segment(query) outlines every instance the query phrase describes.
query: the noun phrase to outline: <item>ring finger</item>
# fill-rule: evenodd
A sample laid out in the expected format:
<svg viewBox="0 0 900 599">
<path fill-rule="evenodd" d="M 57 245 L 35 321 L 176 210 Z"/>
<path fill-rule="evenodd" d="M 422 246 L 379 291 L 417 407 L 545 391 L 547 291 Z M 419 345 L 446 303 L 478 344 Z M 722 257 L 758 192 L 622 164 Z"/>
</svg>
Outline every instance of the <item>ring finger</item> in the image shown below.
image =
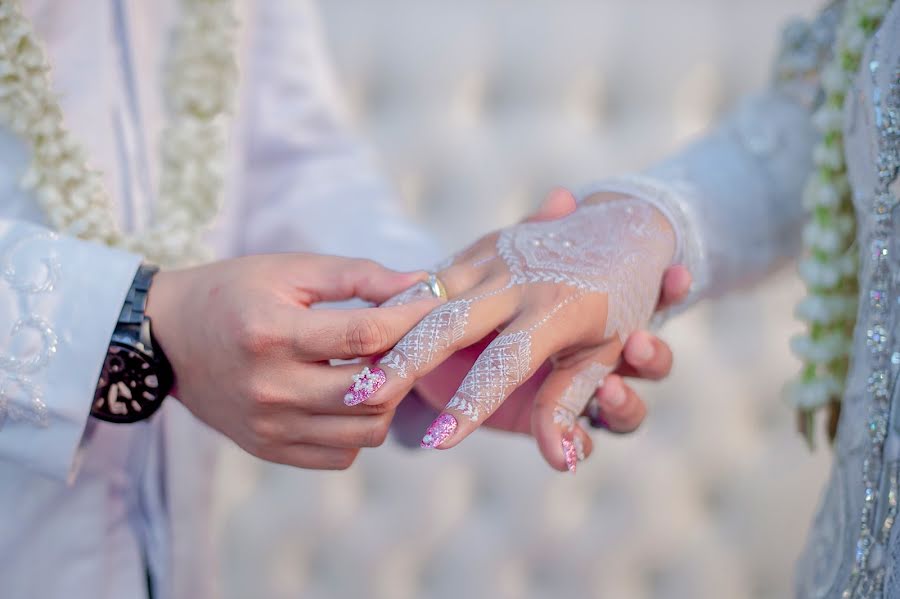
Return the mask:
<svg viewBox="0 0 900 599">
<path fill-rule="evenodd" d="M 517 305 L 518 288 L 498 287 L 493 290 L 478 288 L 435 309 L 415 327 L 391 350 L 381 359 L 378 366 L 384 374 L 385 381 L 379 385 L 376 393 L 363 388 L 357 396 L 348 398 L 348 403 L 364 403 L 371 406 L 401 399 L 412 387 L 416 381 L 438 366 L 455 352 L 478 341 L 512 318 Z"/>
<path fill-rule="evenodd" d="M 532 376 L 538 366 L 563 347 L 572 344 L 565 327 L 555 327 L 543 326 L 553 313 L 536 322 L 531 319 L 517 318 L 485 349 L 475 362 L 451 400 L 426 433 L 422 443 L 423 447 L 447 449 L 454 446 L 476 429 L 501 406 L 507 397 Z"/>
</svg>

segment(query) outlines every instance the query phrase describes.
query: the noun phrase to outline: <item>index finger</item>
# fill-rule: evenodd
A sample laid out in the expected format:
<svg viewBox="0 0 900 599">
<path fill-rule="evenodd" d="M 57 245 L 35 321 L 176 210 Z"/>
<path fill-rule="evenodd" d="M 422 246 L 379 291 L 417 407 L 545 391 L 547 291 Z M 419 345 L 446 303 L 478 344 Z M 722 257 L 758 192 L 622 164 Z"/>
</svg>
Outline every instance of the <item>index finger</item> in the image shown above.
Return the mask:
<svg viewBox="0 0 900 599">
<path fill-rule="evenodd" d="M 355 309 L 326 309 L 298 310 L 291 320 L 292 338 L 298 357 L 305 361 L 321 361 L 333 359 L 349 359 L 372 356 L 384 353 L 392 347 L 411 329 L 442 301 L 437 298 L 426 298 L 398 306 Z"/>
<path fill-rule="evenodd" d="M 304 262 L 295 269 L 298 291 L 302 292 L 307 303 L 311 304 L 328 301 L 339 301 L 354 298 L 358 298 L 375 303 L 380 303 L 426 278 L 427 274 L 423 271 L 409 272 L 397 272 L 369 259 L 317 255 L 299 254 L 285 259 L 301 258 Z"/>
</svg>

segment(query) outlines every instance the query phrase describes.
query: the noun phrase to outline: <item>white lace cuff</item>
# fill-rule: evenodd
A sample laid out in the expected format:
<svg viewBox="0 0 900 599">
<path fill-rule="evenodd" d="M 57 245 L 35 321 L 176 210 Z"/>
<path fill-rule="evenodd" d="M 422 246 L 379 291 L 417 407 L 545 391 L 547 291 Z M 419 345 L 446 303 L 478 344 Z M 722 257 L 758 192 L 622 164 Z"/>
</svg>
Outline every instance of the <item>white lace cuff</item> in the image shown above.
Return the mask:
<svg viewBox="0 0 900 599">
<path fill-rule="evenodd" d="M 0 219 L 0 324 L 0 385 L 0 459 L 61 479 L 73 478 L 76 469 L 76 460 L 102 364 L 124 299 L 140 261 L 140 257 L 95 244 L 57 235 L 46 229 L 21 222 Z"/>
</svg>

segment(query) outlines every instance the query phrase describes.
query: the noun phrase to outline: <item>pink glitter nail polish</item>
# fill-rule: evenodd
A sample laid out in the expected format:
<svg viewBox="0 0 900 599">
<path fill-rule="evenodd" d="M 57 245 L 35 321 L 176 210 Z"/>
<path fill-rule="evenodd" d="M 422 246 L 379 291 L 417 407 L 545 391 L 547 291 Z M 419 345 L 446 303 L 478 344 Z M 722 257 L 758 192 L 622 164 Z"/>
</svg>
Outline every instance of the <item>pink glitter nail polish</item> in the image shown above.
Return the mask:
<svg viewBox="0 0 900 599">
<path fill-rule="evenodd" d="M 571 435 L 565 435 L 562 439 L 561 443 L 565 458 L 566 465 L 569 472 L 575 474 L 578 460 L 578 451 Z"/>
<path fill-rule="evenodd" d="M 427 430 L 421 442 L 421 448 L 437 448 L 456 431 L 458 424 L 456 419 L 452 414 L 444 413 L 437 417 L 432 423 Z"/>
<path fill-rule="evenodd" d="M 353 383 L 348 389 L 344 396 L 344 403 L 348 406 L 354 406 L 363 402 L 374 394 L 386 381 L 386 374 L 381 368 L 375 367 L 365 367 L 361 372 L 353 376 Z"/>
</svg>

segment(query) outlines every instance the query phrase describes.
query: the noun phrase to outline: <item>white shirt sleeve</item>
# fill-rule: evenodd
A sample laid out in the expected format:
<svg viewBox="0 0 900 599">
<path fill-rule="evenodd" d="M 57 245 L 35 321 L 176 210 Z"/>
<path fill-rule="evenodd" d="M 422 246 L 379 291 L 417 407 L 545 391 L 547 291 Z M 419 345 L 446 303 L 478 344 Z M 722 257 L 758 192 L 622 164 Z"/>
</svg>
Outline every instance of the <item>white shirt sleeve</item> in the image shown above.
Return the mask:
<svg viewBox="0 0 900 599">
<path fill-rule="evenodd" d="M 59 236 L 44 228 L 21 221 L 0 219 L 0 460 L 11 462 L 59 479 L 74 477 L 77 451 L 85 428 L 98 378 L 119 313 L 140 261 L 138 256 L 68 237 Z"/>
<path fill-rule="evenodd" d="M 262 0 L 255 4 L 253 45 L 245 72 L 247 96 L 244 101 L 245 125 L 241 134 L 247 152 L 239 253 L 252 253 L 302 250 L 370 258 L 397 268 L 421 268 L 430 266 L 439 259 L 437 248 L 419 227 L 405 215 L 399 197 L 383 177 L 367 149 L 351 130 L 327 55 L 313 2 L 307 1 Z"/>
</svg>

